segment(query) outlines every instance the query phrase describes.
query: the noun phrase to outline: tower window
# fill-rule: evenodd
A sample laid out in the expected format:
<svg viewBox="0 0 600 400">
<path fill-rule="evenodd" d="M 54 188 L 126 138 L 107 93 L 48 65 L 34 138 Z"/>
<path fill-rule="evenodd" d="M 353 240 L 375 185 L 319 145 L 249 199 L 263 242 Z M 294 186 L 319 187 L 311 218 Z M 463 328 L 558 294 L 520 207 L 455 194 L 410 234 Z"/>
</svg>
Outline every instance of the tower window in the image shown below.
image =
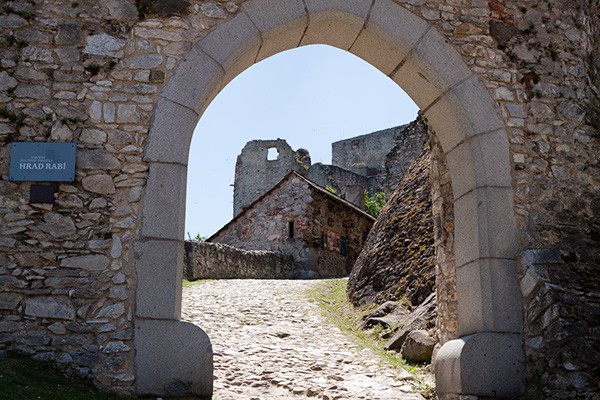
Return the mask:
<svg viewBox="0 0 600 400">
<path fill-rule="evenodd" d="M 294 221 L 288 221 L 288 237 L 291 239 L 293 239 L 295 236 Z"/>
<path fill-rule="evenodd" d="M 277 148 L 273 147 L 268 149 L 267 160 L 269 161 L 273 161 L 278 160 L 279 156 L 279 152 L 278 152 Z"/>
</svg>

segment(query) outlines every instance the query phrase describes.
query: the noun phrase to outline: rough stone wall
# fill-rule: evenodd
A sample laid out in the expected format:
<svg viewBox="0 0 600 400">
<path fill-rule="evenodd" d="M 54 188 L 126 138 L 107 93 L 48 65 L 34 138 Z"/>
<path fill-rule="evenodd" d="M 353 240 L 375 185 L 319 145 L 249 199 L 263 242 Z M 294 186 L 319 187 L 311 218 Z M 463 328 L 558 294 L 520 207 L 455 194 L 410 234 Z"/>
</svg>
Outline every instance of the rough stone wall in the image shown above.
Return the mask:
<svg viewBox="0 0 600 400">
<path fill-rule="evenodd" d="M 309 168 L 311 162 L 307 151 L 302 149 L 295 151 L 289 146 L 285 140 L 279 139 L 275 140 L 254 140 L 247 143 L 237 158 L 235 169 L 234 192 L 234 217 L 274 186 L 291 171 L 295 171 L 303 173 Z M 277 157 L 269 161 L 269 149 L 275 149 Z"/>
<path fill-rule="evenodd" d="M 52 0 L 42 2 L 17 0 L 0 4 L 0 138 L 3 142 L 0 152 L 1 253 L 0 278 L 3 283 L 1 319 L 2 348 L 18 348 L 64 364 L 70 372 L 86 375 L 91 371 L 98 385 L 125 390 L 133 388 L 131 317 L 136 280 L 131 246 L 141 224 L 139 203 L 146 180 L 146 164 L 141 158 L 158 92 L 190 48 L 209 31 L 238 12 L 243 1 L 151 1 L 144 20 L 139 20 L 133 2 L 114 0 L 104 2 Z M 530 382 L 539 382 L 551 389 L 546 398 L 571 398 L 599 391 L 592 385 L 600 379 L 584 360 L 595 358 L 599 347 L 580 332 L 583 326 L 595 326 L 596 311 L 588 299 L 597 299 L 598 203 L 598 3 L 581 0 L 536 1 L 532 0 L 394 0 L 430 23 L 459 52 L 470 69 L 481 78 L 504 116 L 512 159 L 515 212 L 517 216 L 521 251 L 559 251 L 560 261 L 539 264 L 538 276 L 562 294 L 545 303 L 544 291 L 523 292 Z M 85 154 L 72 184 L 57 185 L 57 202 L 52 207 L 28 204 L 29 185 L 7 182 L 8 141 L 74 141 Z M 570 329 L 561 342 L 534 327 L 544 315 Z M 47 302 L 53 316 L 44 316 L 26 303 Z M 109 297 L 115 286 L 129 295 L 123 301 Z M 531 269 L 520 263 L 522 289 Z M 69 301 L 77 312 L 71 321 L 54 317 L 70 314 Z M 116 306 L 100 319 L 97 312 L 106 306 Z M 81 256 L 95 256 L 75 262 L 62 260 Z M 581 337 L 589 346 L 576 346 Z M 565 280 L 559 271 L 566 271 L 571 279 Z M 63 226 L 55 236 L 53 226 Z"/>
<path fill-rule="evenodd" d="M 305 176 L 312 181 L 324 188 L 328 187 L 333 188 L 338 195 L 348 201 L 358 206 L 359 208 L 364 209 L 364 203 L 365 189 L 372 186 L 372 179 L 333 165 L 327 165 L 319 163 L 311 165 Z"/>
<path fill-rule="evenodd" d="M 402 181 L 402 179 L 412 165 L 419 157 L 427 147 L 427 141 L 429 140 L 428 127 L 420 113 L 415 120 L 403 126 L 403 130 L 394 135 L 394 145 L 384 158 L 384 170 L 375 177 L 373 186 L 378 188 L 384 191 L 388 197 L 393 193 Z M 392 130 L 396 131 L 397 127 Z"/>
<path fill-rule="evenodd" d="M 197 241 L 185 241 L 185 252 L 184 277 L 189 280 L 204 279 L 294 279 L 301 276 L 301 267 L 296 264 L 291 256 L 285 256 L 278 253 L 265 251 L 246 251 L 222 244 Z"/>
<path fill-rule="evenodd" d="M 332 164 L 356 173 L 362 175 L 369 177 L 384 173 L 385 169 L 385 157 L 392 149 L 403 135 L 405 126 L 401 126 L 392 128 L 355 137 L 332 143 Z"/>
<path fill-rule="evenodd" d="M 412 164 L 397 189 L 383 207 L 382 211 L 368 237 L 367 241 L 352 270 L 348 285 L 348 293 L 351 300 L 356 304 L 382 303 L 389 300 L 399 300 L 404 298 L 413 306 L 417 306 L 434 291 L 436 277 L 435 272 L 434 242 L 431 195 L 429 177 L 430 155 L 429 151 L 424 151 Z"/>
<path fill-rule="evenodd" d="M 454 246 L 454 200 L 449 170 L 446 159 L 438 139 L 434 132 L 430 130 L 429 135 L 428 149 L 430 153 L 429 182 L 431 190 L 431 209 L 433 221 L 433 233 L 435 253 L 436 282 L 435 289 L 436 293 L 437 311 L 436 331 L 439 343 L 443 344 L 450 340 L 458 338 L 458 311 L 456 281 L 456 270 Z"/>
<path fill-rule="evenodd" d="M 309 214 L 311 219 L 317 222 L 311 226 L 312 230 L 306 240 L 316 245 L 318 240 L 323 248 L 313 247 L 311 258 L 317 258 L 317 264 L 322 276 L 348 276 L 363 246 L 369 231 L 372 227 L 375 219 L 367 214 L 359 214 L 358 210 L 349 206 L 342 205 L 325 192 L 316 190 L 313 194 L 313 200 L 309 205 Z M 336 243 L 334 249 L 329 249 L 321 242 L 327 242 L 327 237 L 323 237 L 325 231 L 337 232 L 343 241 L 345 237 L 345 254 L 341 254 Z"/>
<path fill-rule="evenodd" d="M 599 293 L 600 270 L 597 263 L 600 244 L 598 211 L 600 195 L 598 159 L 599 126 L 593 122 L 597 109 L 598 90 L 590 79 L 591 60 L 597 59 L 592 40 L 597 33 L 598 4 L 584 1 L 522 2 L 516 3 L 490 1 L 494 24 L 491 32 L 508 63 L 514 68 L 517 78 L 512 90 L 499 87 L 492 92 L 503 107 L 509 130 L 514 166 L 515 208 L 520 224 L 523 253 L 518 268 L 524 307 L 527 367 L 530 391 L 551 398 L 583 398 L 600 390 L 598 331 L 587 327 L 598 326 L 597 298 Z M 553 254 L 550 259 L 531 257 L 537 255 Z"/>
<path fill-rule="evenodd" d="M 348 205 L 344 205 L 322 189 L 315 187 L 299 176 L 292 175 L 268 193 L 209 239 L 210 242 L 226 244 L 243 250 L 265 250 L 292 256 L 295 261 L 303 266 L 300 277 L 306 278 L 347 276 L 362 246 L 365 236 L 374 221 L 371 217 Z M 339 251 L 330 251 L 323 247 L 323 234 L 325 228 L 346 238 L 347 255 L 342 255 Z M 289 237 L 289 222 L 293 222 L 294 238 Z"/>
</svg>

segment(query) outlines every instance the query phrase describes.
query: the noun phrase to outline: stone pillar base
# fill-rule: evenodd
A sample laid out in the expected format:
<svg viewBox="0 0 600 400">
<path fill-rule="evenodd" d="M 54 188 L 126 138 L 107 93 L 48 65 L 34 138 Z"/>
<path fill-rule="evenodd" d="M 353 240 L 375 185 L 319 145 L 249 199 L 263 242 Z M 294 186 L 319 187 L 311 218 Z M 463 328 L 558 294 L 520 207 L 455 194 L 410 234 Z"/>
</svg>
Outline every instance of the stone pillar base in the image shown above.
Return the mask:
<svg viewBox="0 0 600 400">
<path fill-rule="evenodd" d="M 438 352 L 434 362 L 437 394 L 439 399 L 448 399 L 455 398 L 459 395 L 488 397 L 493 398 L 513 398 L 523 394 L 525 387 L 525 363 L 522 338 L 520 334 L 488 332 L 480 332 L 454 340 L 448 342 L 442 346 Z"/>
<path fill-rule="evenodd" d="M 136 353 L 135 362 L 136 394 L 143 396 L 157 396 L 180 397 L 189 396 L 211 398 L 213 389 L 213 352 L 209 338 L 203 330 L 192 324 L 176 320 L 154 320 L 137 318 L 135 322 L 134 344 Z"/>
</svg>

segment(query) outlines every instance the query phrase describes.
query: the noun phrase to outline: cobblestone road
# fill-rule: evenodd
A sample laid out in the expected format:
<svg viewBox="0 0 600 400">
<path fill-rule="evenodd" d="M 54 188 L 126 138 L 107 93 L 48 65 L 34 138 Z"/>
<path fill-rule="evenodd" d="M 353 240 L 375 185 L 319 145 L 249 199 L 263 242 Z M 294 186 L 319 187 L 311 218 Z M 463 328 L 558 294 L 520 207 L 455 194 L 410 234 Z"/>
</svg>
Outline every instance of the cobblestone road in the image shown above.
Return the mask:
<svg viewBox="0 0 600 400">
<path fill-rule="evenodd" d="M 317 305 L 308 302 L 306 293 L 320 282 L 315 281 L 255 280 L 217 280 L 203 283 L 184 288 L 183 301 L 183 319 L 197 324 L 207 332 L 213 344 L 215 367 L 214 400 L 342 399 L 395 400 L 415 400 L 424 398 L 414 392 L 412 376 L 404 371 L 380 365 L 377 356 L 367 349 L 362 349 L 351 343 L 341 331 L 324 320 Z"/>
</svg>

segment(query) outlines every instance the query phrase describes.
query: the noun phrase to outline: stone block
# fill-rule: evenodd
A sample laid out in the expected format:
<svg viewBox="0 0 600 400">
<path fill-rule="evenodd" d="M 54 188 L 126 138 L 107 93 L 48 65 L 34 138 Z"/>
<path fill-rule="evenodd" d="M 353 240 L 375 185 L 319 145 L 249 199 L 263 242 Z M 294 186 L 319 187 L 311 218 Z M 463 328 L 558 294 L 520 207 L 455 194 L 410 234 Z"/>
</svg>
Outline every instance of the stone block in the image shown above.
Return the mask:
<svg viewBox="0 0 600 400">
<path fill-rule="evenodd" d="M 243 3 L 243 9 L 261 33 L 262 43 L 257 61 L 261 60 L 278 53 L 298 46 L 301 40 L 308 22 L 308 18 L 302 0 L 255 0 Z"/>
<path fill-rule="evenodd" d="M 182 165 L 150 162 L 148 181 L 145 190 L 145 198 L 142 211 L 142 236 L 146 238 L 154 238 L 178 240 L 183 240 L 184 234 L 186 177 L 187 169 Z"/>
<path fill-rule="evenodd" d="M 4 292 L 6 293 L 0 293 L 0 310 L 10 310 L 14 311 L 23 299 L 22 295 L 15 293 Z"/>
<path fill-rule="evenodd" d="M 308 11 L 310 23 L 307 30 L 306 35 L 302 43 L 303 45 L 308 44 L 323 43 L 346 50 L 352 46 L 365 23 L 372 3 L 370 0 L 306 0 L 305 3 Z"/>
<path fill-rule="evenodd" d="M 390 0 L 378 0 L 373 5 L 366 28 L 363 30 L 350 51 L 373 65 L 388 76 L 405 58 L 421 37 L 427 31 L 428 24 L 414 14 Z"/>
<path fill-rule="evenodd" d="M 213 387 L 213 355 L 212 346 L 208 337 L 204 331 L 195 325 L 175 320 L 158 320 L 136 319 L 134 336 L 135 356 L 136 394 L 144 396 L 166 396 L 171 397 L 194 396 L 208 398 L 212 395 Z"/>
<path fill-rule="evenodd" d="M 451 175 L 454 198 L 457 199 L 477 187 L 489 186 L 500 187 L 511 187 L 512 183 L 508 140 L 503 129 L 469 138 L 465 141 L 451 150 L 446 156 Z"/>
<path fill-rule="evenodd" d="M 75 309 L 69 299 L 58 297 L 39 297 L 35 298 L 30 298 L 25 301 L 25 315 L 43 318 L 51 318 L 69 320 L 73 320 L 75 317 Z"/>
<path fill-rule="evenodd" d="M 436 381 L 436 391 L 439 398 L 448 398 L 444 396 L 461 394 L 494 398 L 514 398 L 523 394 L 525 386 L 525 357 L 522 349 L 523 343 L 521 335 L 517 334 L 489 332 L 483 332 L 450 341 L 443 345 L 438 352 L 434 362 L 434 366 Z"/>
<path fill-rule="evenodd" d="M 456 265 L 461 266 L 478 259 L 491 257 L 514 260 L 518 249 L 516 223 L 513 206 L 512 192 L 511 188 L 484 187 L 475 189 L 454 201 L 454 210 L 456 223 L 455 232 Z"/>
<path fill-rule="evenodd" d="M 465 335 L 480 331 L 491 331 L 517 333 L 522 332 L 522 310 L 516 272 L 515 261 L 489 258 L 481 259 L 457 268 L 458 329 L 460 335 Z"/>
<path fill-rule="evenodd" d="M 190 108 L 181 105 L 166 98 L 159 97 L 154 110 L 154 114 L 151 123 L 150 133 L 144 159 L 148 161 L 152 161 L 170 163 L 175 163 L 184 165 L 188 164 L 189 147 L 194 130 L 199 118 L 198 114 Z"/>
<path fill-rule="evenodd" d="M 205 52 L 194 45 L 180 63 L 172 76 L 168 79 L 166 84 L 160 95 L 176 103 L 186 107 L 200 115 L 221 88 L 224 72 L 221 66 Z"/>
<path fill-rule="evenodd" d="M 431 126 L 435 130 L 445 153 L 451 150 L 467 138 L 478 134 L 505 129 L 496 104 L 492 99 L 483 82 L 477 76 L 473 75 L 448 91 L 433 104 L 423 111 Z"/>
<path fill-rule="evenodd" d="M 232 19 L 221 24 L 196 44 L 203 51 L 220 64 L 225 72 L 225 76 L 223 82 L 223 86 L 242 72 L 247 68 L 255 63 L 262 42 L 260 33 L 255 26 L 246 13 L 241 12 Z"/>
<path fill-rule="evenodd" d="M 184 247 L 183 243 L 169 240 L 150 240 L 142 242 L 137 242 L 135 248 L 136 268 L 138 279 L 138 284 L 136 294 L 136 316 L 143 318 L 172 319 L 179 319 L 181 312 L 181 297 L 183 273 L 183 265 Z"/>
<path fill-rule="evenodd" d="M 88 255 L 72 257 L 65 258 L 61 260 L 60 266 L 66 268 L 77 268 L 86 270 L 91 271 L 101 271 L 106 269 L 109 265 L 110 261 L 106 256 L 99 254 L 92 255 Z"/>
<path fill-rule="evenodd" d="M 400 69 L 391 78 L 400 85 L 422 109 L 425 109 L 442 94 L 471 75 L 471 72 L 460 55 L 451 44 L 447 43 L 443 35 L 434 28 L 430 28 L 414 48 Z"/>
</svg>

